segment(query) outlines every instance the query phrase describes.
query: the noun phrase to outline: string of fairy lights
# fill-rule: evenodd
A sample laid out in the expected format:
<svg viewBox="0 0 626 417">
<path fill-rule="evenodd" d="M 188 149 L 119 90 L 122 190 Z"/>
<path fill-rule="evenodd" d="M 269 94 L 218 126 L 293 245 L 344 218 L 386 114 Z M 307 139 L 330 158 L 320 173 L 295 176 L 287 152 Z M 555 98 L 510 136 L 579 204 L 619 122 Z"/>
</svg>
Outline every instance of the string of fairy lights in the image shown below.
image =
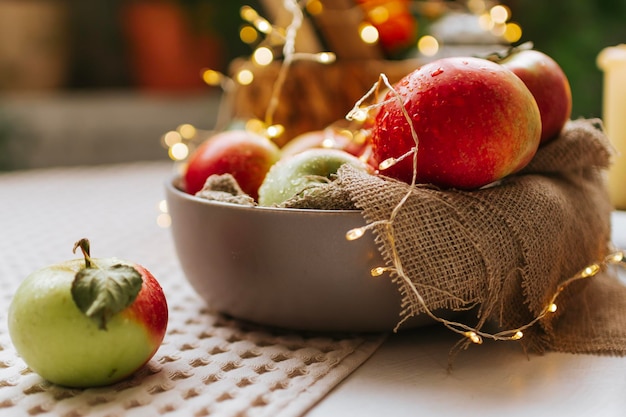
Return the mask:
<svg viewBox="0 0 626 417">
<path fill-rule="evenodd" d="M 409 290 L 412 301 L 418 305 L 424 313 L 434 320 L 442 324 L 449 329 L 461 335 L 474 344 L 482 344 L 484 339 L 489 339 L 497 341 L 513 341 L 522 339 L 525 331 L 549 315 L 556 312 L 558 308 L 557 300 L 563 291 L 574 282 L 593 277 L 611 265 L 620 265 L 626 268 L 626 253 L 622 250 L 614 250 L 603 259 L 588 265 L 564 281 L 560 283 L 543 308 L 532 320 L 516 328 L 508 329 L 493 333 L 482 331 L 478 328 L 439 316 L 430 309 L 427 302 L 422 296 L 416 285 L 405 272 L 397 246 L 394 228 L 394 222 L 400 211 L 416 188 L 417 156 L 419 141 L 408 113 L 400 96 L 393 87 L 385 75 L 381 74 L 380 78 L 364 96 L 356 102 L 354 108 L 347 114 L 346 118 L 360 120 L 368 112 L 388 102 L 374 99 L 375 104 L 364 105 L 365 101 L 371 97 L 376 96 L 382 85 L 390 92 L 392 97 L 387 100 L 398 100 L 404 116 L 410 127 L 415 146 L 402 156 L 395 158 L 389 158 L 378 164 L 381 171 L 389 168 L 410 156 L 413 162 L 413 177 L 406 193 L 392 211 L 388 219 L 372 222 L 364 226 L 349 230 L 346 234 L 346 239 L 350 241 L 363 237 L 367 231 L 376 228 L 382 228 L 390 250 L 391 266 L 377 266 L 371 270 L 371 276 L 376 277 L 388 274 L 397 276 Z M 395 331 L 407 320 L 412 316 L 408 313 L 396 326 Z"/>
<path fill-rule="evenodd" d="M 241 7 L 240 14 L 245 23 L 238 32 L 242 41 L 255 46 L 248 65 L 241 68 L 232 78 L 212 69 L 205 70 L 202 75 L 206 84 L 223 88 L 225 98 L 235 88 L 253 83 L 255 68 L 266 66 L 278 60 L 281 66 L 278 78 L 274 86 L 264 120 L 248 120 L 246 128 L 273 138 L 281 134 L 285 128 L 274 122 L 273 115 L 283 83 L 293 62 L 300 59 L 313 60 L 322 64 L 334 62 L 336 58 L 332 52 L 302 53 L 296 51 L 294 42 L 296 34 L 303 20 L 303 9 L 310 14 L 322 13 L 325 5 L 319 0 L 300 1 L 284 0 L 284 7 L 292 16 L 291 22 L 287 28 L 276 27 L 249 6 Z M 406 110 L 404 115 L 408 122 L 416 145 L 404 155 L 380 162 L 379 170 L 385 170 L 409 156 L 413 159 L 414 175 L 408 191 L 394 208 L 388 219 L 369 223 L 364 226 L 347 231 L 346 240 L 360 239 L 370 229 L 381 228 L 389 245 L 391 258 L 391 266 L 379 266 L 371 269 L 371 276 L 377 277 L 387 274 L 398 277 L 409 290 L 412 302 L 417 304 L 423 312 L 452 331 L 461 335 L 471 343 L 480 344 L 486 339 L 501 341 L 513 341 L 522 339 L 526 330 L 557 310 L 559 296 L 568 286 L 577 281 L 591 278 L 612 265 L 626 266 L 626 253 L 621 250 L 615 250 L 600 261 L 592 263 L 561 283 L 556 289 L 540 312 L 530 321 L 516 328 L 490 333 L 469 325 L 441 317 L 431 310 L 416 285 L 405 272 L 396 244 L 394 225 L 396 217 L 416 187 L 417 150 L 419 142 Z M 444 2 L 448 4 L 460 3 L 478 18 L 482 29 L 513 43 L 521 38 L 521 28 L 511 20 L 510 10 L 505 6 L 484 0 L 469 0 L 461 2 Z M 184 161 L 190 153 L 189 146 L 201 133 L 192 125 L 181 125 L 175 131 L 167 132 L 161 139 L 173 161 Z M 348 120 L 363 121 L 369 112 L 384 103 L 364 104 L 368 99 L 382 87 L 393 93 L 391 100 L 400 100 L 400 108 L 404 110 L 402 100 L 385 75 L 381 74 L 379 79 L 346 116 Z M 381 23 L 389 13 L 390 2 L 377 2 L 376 6 L 367 10 L 367 19 L 359 27 L 359 36 L 364 43 L 374 43 L 378 41 L 378 34 L 375 23 Z M 442 42 L 430 35 L 424 35 L 417 40 L 416 48 L 425 55 L 435 56 Z M 159 223 L 164 227 L 170 226 L 166 207 L 160 205 Z M 221 108 L 217 126 L 228 120 L 228 113 Z M 415 1 L 415 7 L 424 7 L 428 1 Z M 409 318 L 409 313 L 399 321 L 396 330 Z"/>
<path fill-rule="evenodd" d="M 263 120 L 251 119 L 246 121 L 246 129 L 259 133 L 271 138 L 277 138 L 285 131 L 284 126 L 274 122 L 273 117 L 282 85 L 292 62 L 299 60 L 310 60 L 325 64 L 333 63 L 337 58 L 331 50 L 317 53 L 302 53 L 295 50 L 294 45 L 295 36 L 303 22 L 304 11 L 309 17 L 333 12 L 326 9 L 322 0 L 284 0 L 284 7 L 292 16 L 290 24 L 285 28 L 273 24 L 250 6 L 241 6 L 240 15 L 243 22 L 239 30 L 239 37 L 242 42 L 251 46 L 253 50 L 246 65 L 241 66 L 231 77 L 214 69 L 205 69 L 200 76 L 207 85 L 220 88 L 223 93 L 214 130 L 224 128 L 231 120 L 230 114 L 232 93 L 236 88 L 252 84 L 255 79 L 255 71 L 279 61 L 281 68 Z M 476 16 L 481 28 L 508 43 L 518 42 L 522 35 L 521 27 L 511 20 L 511 10 L 506 6 L 493 1 L 483 0 L 451 1 L 422 1 L 401 1 L 410 4 L 413 14 L 428 14 L 433 5 L 451 10 L 464 10 Z M 356 29 L 362 42 L 366 44 L 375 44 L 381 40 L 378 28 L 392 18 L 394 8 L 398 7 L 398 0 L 376 1 L 358 0 L 353 7 L 362 7 L 364 11 L 364 19 Z M 162 144 L 168 151 L 168 155 L 173 161 L 184 162 L 202 135 L 206 137 L 209 133 L 185 124 L 172 131 L 166 133 L 162 138 Z M 424 33 L 416 40 L 415 49 L 427 57 L 435 56 L 442 46 L 443 41 L 430 34 Z"/>
</svg>

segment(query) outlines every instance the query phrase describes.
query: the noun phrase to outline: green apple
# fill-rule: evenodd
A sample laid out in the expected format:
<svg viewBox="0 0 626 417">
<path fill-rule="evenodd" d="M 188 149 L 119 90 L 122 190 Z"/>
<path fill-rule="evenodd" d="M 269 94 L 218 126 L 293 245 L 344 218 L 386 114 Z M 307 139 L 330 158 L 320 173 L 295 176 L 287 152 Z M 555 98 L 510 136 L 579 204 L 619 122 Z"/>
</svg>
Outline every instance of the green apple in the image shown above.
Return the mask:
<svg viewBox="0 0 626 417">
<path fill-rule="evenodd" d="M 271 167 L 259 189 L 259 206 L 276 206 L 295 196 L 302 195 L 317 186 L 328 181 L 338 170 L 340 166 L 347 163 L 359 169 L 369 172 L 369 166 L 354 155 L 342 150 L 335 149 L 313 148 L 280 160 Z"/>
<path fill-rule="evenodd" d="M 112 258 L 90 259 L 89 254 L 89 243 L 85 238 L 76 243 L 75 249 L 80 246 L 85 259 L 70 260 L 35 271 L 22 282 L 13 297 L 8 314 L 8 326 L 11 339 L 18 353 L 30 368 L 44 378 L 55 384 L 72 387 L 88 387 L 108 385 L 128 377 L 145 364 L 156 352 L 164 337 L 168 319 L 167 303 L 162 289 L 152 274 L 143 267 L 128 261 Z"/>
</svg>

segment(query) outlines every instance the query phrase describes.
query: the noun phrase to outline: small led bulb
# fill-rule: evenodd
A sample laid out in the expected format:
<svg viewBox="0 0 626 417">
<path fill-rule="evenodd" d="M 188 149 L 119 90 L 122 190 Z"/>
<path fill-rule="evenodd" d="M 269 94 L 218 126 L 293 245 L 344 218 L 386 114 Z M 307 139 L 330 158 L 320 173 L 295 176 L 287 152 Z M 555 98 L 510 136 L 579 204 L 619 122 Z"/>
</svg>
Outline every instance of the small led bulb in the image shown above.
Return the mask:
<svg viewBox="0 0 626 417">
<path fill-rule="evenodd" d="M 518 331 L 513 335 L 512 334 L 511 339 L 514 340 L 518 340 L 522 338 L 523 337 L 523 333 L 522 331 Z"/>
<path fill-rule="evenodd" d="M 370 272 L 373 277 L 377 277 L 382 275 L 383 274 L 387 271 L 387 268 L 378 266 L 372 269 Z"/>
<path fill-rule="evenodd" d="M 595 275 L 599 272 L 600 268 L 598 264 L 594 264 L 589 266 L 584 269 L 581 275 L 584 278 L 591 277 Z"/>
<path fill-rule="evenodd" d="M 397 162 L 396 158 L 391 157 L 391 158 L 386 159 L 379 164 L 379 168 L 380 170 L 384 170 L 389 168 L 397 163 Z"/>
<path fill-rule="evenodd" d="M 610 262 L 614 263 L 618 263 L 624 261 L 624 252 L 616 252 L 610 256 Z"/>
<path fill-rule="evenodd" d="M 365 232 L 365 228 L 363 227 L 359 227 L 361 228 L 356 228 L 349 230 L 346 234 L 346 239 L 350 241 L 358 239 L 363 236 Z"/>
<path fill-rule="evenodd" d="M 364 122 L 367 118 L 368 113 L 365 109 L 359 108 L 351 114 L 352 119 L 358 122 Z"/>
<path fill-rule="evenodd" d="M 476 333 L 477 332 L 472 331 L 468 331 L 464 333 L 464 336 L 468 337 L 473 343 L 478 344 L 482 344 L 483 341 L 481 336 Z"/>
</svg>

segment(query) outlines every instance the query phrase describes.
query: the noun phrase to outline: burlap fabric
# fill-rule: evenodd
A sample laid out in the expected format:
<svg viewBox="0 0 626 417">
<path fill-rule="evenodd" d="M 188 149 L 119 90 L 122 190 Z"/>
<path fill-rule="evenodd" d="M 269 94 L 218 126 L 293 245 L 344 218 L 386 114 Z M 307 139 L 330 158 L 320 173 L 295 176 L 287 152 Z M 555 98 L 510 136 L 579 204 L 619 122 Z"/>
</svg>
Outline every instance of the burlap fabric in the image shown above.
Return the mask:
<svg viewBox="0 0 626 417">
<path fill-rule="evenodd" d="M 377 243 L 389 267 L 394 266 L 394 249 L 405 273 L 423 298 L 429 309 L 471 310 L 472 314 L 464 317 L 472 327 L 495 331 L 518 328 L 531 321 L 541 313 L 560 284 L 589 265 L 602 260 L 611 250 L 610 223 L 612 207 L 605 189 L 604 176 L 613 151 L 598 120 L 575 120 L 567 124 L 559 138 L 541 147 L 531 163 L 521 172 L 494 186 L 474 191 L 442 190 L 424 186 L 415 187 L 383 177 L 368 175 L 346 166 L 339 171 L 337 181 L 333 183 L 332 198 L 337 198 L 338 191 L 362 211 L 367 224 L 387 220 L 398 203 L 411 191 L 410 195 L 399 211 L 390 230 L 383 224 L 373 227 Z M 524 331 L 524 336 L 520 341 L 528 351 L 541 352 L 548 350 L 578 353 L 626 354 L 626 289 L 618 282 L 615 270 L 605 269 L 593 278 L 574 282 L 558 297 L 558 310 Z M 403 315 L 410 316 L 424 311 L 407 283 L 396 277 L 405 305 Z"/>
</svg>

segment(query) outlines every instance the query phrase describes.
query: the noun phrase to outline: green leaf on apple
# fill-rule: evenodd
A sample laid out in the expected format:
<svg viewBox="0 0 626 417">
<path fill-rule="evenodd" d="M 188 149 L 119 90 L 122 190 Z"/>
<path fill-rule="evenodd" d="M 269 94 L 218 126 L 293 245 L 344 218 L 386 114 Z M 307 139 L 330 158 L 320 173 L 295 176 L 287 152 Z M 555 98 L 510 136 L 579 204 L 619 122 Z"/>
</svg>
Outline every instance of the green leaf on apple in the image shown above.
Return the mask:
<svg viewBox="0 0 626 417">
<path fill-rule="evenodd" d="M 104 267 L 99 266 L 89 257 L 89 243 L 85 238 L 76 243 L 75 248 L 80 246 L 85 258 L 85 267 L 76 273 L 71 289 L 73 299 L 77 306 L 86 316 L 95 321 L 100 329 L 105 330 L 108 320 L 116 314 L 130 306 L 135 300 L 142 287 L 143 280 L 139 271 L 129 265 L 120 264 Z"/>
</svg>

